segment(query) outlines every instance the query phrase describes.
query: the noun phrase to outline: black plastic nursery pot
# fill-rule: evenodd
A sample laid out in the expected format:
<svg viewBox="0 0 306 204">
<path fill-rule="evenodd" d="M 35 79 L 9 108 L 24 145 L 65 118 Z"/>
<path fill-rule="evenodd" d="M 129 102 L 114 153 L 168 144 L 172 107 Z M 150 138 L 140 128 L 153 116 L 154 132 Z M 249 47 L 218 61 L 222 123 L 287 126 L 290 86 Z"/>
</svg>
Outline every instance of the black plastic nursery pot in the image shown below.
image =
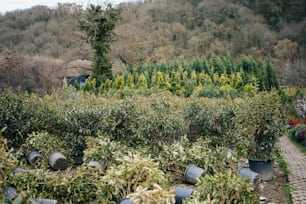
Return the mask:
<svg viewBox="0 0 306 204">
<path fill-rule="evenodd" d="M 94 160 L 90 161 L 87 165 L 87 167 L 98 169 L 102 169 L 102 166 L 100 162 L 99 161 L 95 161 Z"/>
<path fill-rule="evenodd" d="M 250 168 L 246 167 L 240 167 L 239 170 L 240 175 L 244 178 L 248 178 L 249 180 L 249 182 L 255 183 L 259 183 L 261 179 L 260 175 L 257 173 L 251 170 Z"/>
<path fill-rule="evenodd" d="M 204 175 L 205 175 L 206 171 L 205 170 L 192 164 L 188 166 L 187 167 L 184 173 L 184 182 L 190 184 L 195 185 L 197 183 L 198 179 Z"/>
<path fill-rule="evenodd" d="M 32 165 L 36 163 L 38 161 L 42 159 L 42 155 L 36 150 L 32 150 L 29 154 L 28 152 L 27 158 L 28 162 Z"/>
<path fill-rule="evenodd" d="M 36 204 L 56 204 L 59 202 L 56 200 L 46 199 L 40 198 L 38 198 L 35 200 Z"/>
<path fill-rule="evenodd" d="M 65 156 L 60 152 L 55 151 L 50 154 L 48 158 L 48 162 L 51 168 L 56 171 L 59 170 L 65 170 L 67 167 L 67 160 Z"/>
<path fill-rule="evenodd" d="M 273 177 L 273 173 L 274 161 L 270 160 L 266 161 L 265 160 L 253 159 L 249 159 L 249 166 L 251 170 L 256 172 L 256 173 L 260 174 L 262 180 L 267 181 L 272 179 Z"/>
<path fill-rule="evenodd" d="M 13 186 L 11 185 L 9 186 L 5 189 L 3 193 L 4 193 L 4 197 L 8 200 L 12 201 L 13 200 L 18 196 L 18 194 L 17 189 Z"/>
<path fill-rule="evenodd" d="M 17 174 L 18 173 L 25 173 L 28 171 L 22 168 L 18 167 L 13 170 L 13 175 Z"/>
<path fill-rule="evenodd" d="M 177 186 L 175 189 L 175 203 L 177 204 L 181 204 L 183 203 L 183 199 L 191 197 L 191 196 L 193 193 L 194 192 L 193 189 L 189 189 L 191 188 Z"/>
<path fill-rule="evenodd" d="M 134 204 L 132 200 L 128 199 L 125 199 L 123 200 L 118 204 Z"/>
</svg>

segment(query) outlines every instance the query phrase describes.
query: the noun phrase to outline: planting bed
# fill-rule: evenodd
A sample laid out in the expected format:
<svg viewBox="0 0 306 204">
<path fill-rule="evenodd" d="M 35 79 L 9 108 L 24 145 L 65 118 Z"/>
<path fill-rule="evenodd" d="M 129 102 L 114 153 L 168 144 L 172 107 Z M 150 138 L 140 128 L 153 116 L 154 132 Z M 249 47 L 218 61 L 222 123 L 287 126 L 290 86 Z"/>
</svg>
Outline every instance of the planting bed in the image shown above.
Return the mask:
<svg viewBox="0 0 306 204">
<path fill-rule="evenodd" d="M 160 93 L 149 96 L 134 96 L 126 99 L 108 98 L 67 89 L 52 94 L 43 98 L 39 98 L 34 95 L 19 95 L 11 93 L 1 96 L 1 107 L 5 107 L 1 113 L 0 126 L 7 126 L 2 130 L 0 159 L 1 179 L 1 188 L 11 185 L 15 186 L 22 199 L 30 199 L 43 198 L 56 200 L 60 203 L 119 203 L 122 199 L 129 198 L 137 204 L 146 202 L 161 203 L 175 203 L 175 186 L 184 185 L 184 171 L 188 165 L 193 164 L 205 170 L 193 187 L 196 191 L 190 198 L 185 200 L 187 204 L 194 204 L 196 199 L 202 202 L 211 202 L 222 203 L 226 201 L 255 203 L 259 202 L 259 196 L 254 190 L 254 186 L 236 172 L 246 157 L 243 146 L 245 139 L 237 132 L 235 116 L 253 97 L 230 99 L 186 98 L 177 97 L 166 93 Z M 62 171 L 51 170 L 48 164 L 48 156 L 55 151 L 63 152 L 67 161 Z M 42 157 L 38 162 L 29 164 L 26 159 L 27 154 L 33 149 L 38 150 Z M 279 187 L 282 183 L 277 172 L 276 178 L 266 184 L 260 193 L 271 192 L 270 184 Z M 271 197 L 275 194 L 272 190 L 270 195 L 263 195 L 273 202 L 283 199 L 278 191 L 279 198 Z M 98 169 L 87 166 L 92 161 L 98 161 L 100 165 Z M 28 170 L 27 172 L 12 173 L 16 166 Z M 83 164 L 79 165 L 74 162 L 74 157 L 83 157 Z M 253 128 L 253 123 L 247 128 Z M 11 148 L 16 149 L 12 153 Z M 229 148 L 234 146 L 233 151 Z"/>
</svg>

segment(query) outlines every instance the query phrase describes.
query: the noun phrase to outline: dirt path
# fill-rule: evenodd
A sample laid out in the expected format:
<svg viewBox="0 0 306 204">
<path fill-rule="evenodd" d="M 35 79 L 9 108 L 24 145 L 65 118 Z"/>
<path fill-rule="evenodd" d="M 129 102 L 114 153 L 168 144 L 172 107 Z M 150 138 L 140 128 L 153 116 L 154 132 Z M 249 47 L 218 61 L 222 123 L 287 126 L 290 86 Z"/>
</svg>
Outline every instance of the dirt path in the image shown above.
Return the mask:
<svg viewBox="0 0 306 204">
<path fill-rule="evenodd" d="M 282 151 L 282 155 L 288 166 L 289 172 L 290 170 L 289 177 L 289 182 L 292 187 L 292 191 L 291 193 L 292 199 L 292 203 L 295 204 L 306 204 L 306 157 L 298 148 L 294 146 L 288 138 L 288 137 L 284 136 L 280 138 L 279 145 L 281 147 Z"/>
</svg>

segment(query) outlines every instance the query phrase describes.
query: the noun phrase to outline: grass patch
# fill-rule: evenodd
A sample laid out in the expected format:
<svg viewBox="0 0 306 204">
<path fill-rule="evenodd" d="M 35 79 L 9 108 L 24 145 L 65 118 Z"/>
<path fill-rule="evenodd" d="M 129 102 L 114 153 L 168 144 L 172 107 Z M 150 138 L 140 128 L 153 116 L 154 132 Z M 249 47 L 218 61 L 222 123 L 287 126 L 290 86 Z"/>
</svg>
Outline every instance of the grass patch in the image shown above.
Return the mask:
<svg viewBox="0 0 306 204">
<path fill-rule="evenodd" d="M 288 137 L 290 140 L 296 147 L 300 149 L 300 151 L 304 153 L 305 156 L 306 154 L 306 149 L 302 144 L 298 142 L 296 138 L 292 135 L 288 133 L 288 135 L 287 133 Z"/>
<path fill-rule="evenodd" d="M 288 168 L 287 165 L 287 164 L 281 155 L 279 155 L 277 159 L 277 163 L 278 163 L 280 168 L 286 179 L 286 182 L 283 188 L 283 190 L 285 193 L 288 199 L 288 204 L 292 204 L 292 200 L 291 196 L 292 188 L 290 184 L 289 183 L 289 173 L 290 173 Z"/>
</svg>

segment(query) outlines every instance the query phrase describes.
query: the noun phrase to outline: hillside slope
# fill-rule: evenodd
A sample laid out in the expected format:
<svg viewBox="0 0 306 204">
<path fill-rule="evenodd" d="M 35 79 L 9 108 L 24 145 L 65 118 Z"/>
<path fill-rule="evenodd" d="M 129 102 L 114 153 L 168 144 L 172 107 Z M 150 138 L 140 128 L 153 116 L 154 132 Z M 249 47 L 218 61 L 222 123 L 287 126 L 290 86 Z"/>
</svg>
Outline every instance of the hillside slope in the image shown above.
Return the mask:
<svg viewBox="0 0 306 204">
<path fill-rule="evenodd" d="M 245 0 L 148 0 L 143 3 L 129 3 L 119 4 L 122 11 L 122 18 L 116 27 L 117 39 L 112 45 L 112 51 L 110 55 L 113 63 L 113 70 L 116 72 L 139 63 L 165 61 L 180 58 L 189 58 L 211 54 L 224 55 L 230 52 L 233 56 L 252 55 L 256 57 L 267 56 L 274 59 L 278 76 L 282 84 L 297 85 L 305 85 L 306 78 L 303 74 L 303 70 L 306 70 L 305 64 L 306 34 L 305 5 L 304 1 L 291 0 L 287 1 L 277 1 L 273 0 L 268 4 L 260 4 L 258 0 L 249 1 Z M 51 69 L 52 60 L 62 60 L 61 67 L 66 67 L 70 61 L 79 60 L 92 60 L 92 50 L 82 38 L 83 34 L 79 31 L 78 22 L 84 12 L 80 7 L 74 4 L 59 4 L 58 8 L 52 9 L 42 6 L 38 6 L 27 10 L 11 12 L 0 17 L 0 49 L 5 50 L 9 48 L 15 50 L 22 56 L 39 56 L 51 59 L 47 66 Z"/>
</svg>

